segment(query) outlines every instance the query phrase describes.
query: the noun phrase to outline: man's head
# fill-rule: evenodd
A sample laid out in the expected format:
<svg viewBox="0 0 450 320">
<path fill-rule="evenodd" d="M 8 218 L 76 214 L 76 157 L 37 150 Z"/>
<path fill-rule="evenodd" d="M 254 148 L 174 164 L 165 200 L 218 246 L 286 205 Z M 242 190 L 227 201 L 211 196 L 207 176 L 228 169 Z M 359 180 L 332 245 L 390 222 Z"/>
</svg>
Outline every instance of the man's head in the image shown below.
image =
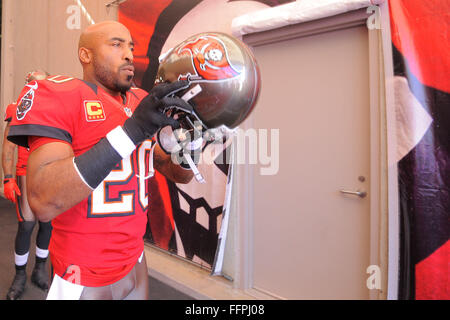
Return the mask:
<svg viewBox="0 0 450 320">
<path fill-rule="evenodd" d="M 25 82 L 28 83 L 35 80 L 42 80 L 49 76 L 50 75 L 46 72 L 41 70 L 33 70 L 35 71 L 31 71 L 26 75 Z"/>
<path fill-rule="evenodd" d="M 130 33 L 126 27 L 120 23 L 115 21 L 105 21 L 90 26 L 84 30 L 80 37 L 78 51 L 80 61 L 83 67 L 84 79 L 99 85 L 112 94 L 116 94 L 127 91 L 131 87 L 134 74 L 133 59 L 133 53 L 134 45 Z"/>
</svg>

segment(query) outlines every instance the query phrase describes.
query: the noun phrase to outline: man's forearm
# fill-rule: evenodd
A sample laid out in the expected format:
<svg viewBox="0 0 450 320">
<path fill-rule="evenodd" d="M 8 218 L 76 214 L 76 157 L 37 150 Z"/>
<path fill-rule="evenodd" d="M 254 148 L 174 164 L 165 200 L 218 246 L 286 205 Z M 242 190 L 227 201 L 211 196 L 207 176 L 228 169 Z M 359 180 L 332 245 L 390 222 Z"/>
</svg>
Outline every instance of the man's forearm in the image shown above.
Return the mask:
<svg viewBox="0 0 450 320">
<path fill-rule="evenodd" d="M 14 167 L 14 155 L 16 147 L 17 146 L 5 138 L 7 137 L 9 130 L 9 124 L 5 129 L 3 142 L 2 151 L 2 167 L 4 176 L 11 176 L 13 175 Z"/>
<path fill-rule="evenodd" d="M 11 176 L 13 175 L 14 167 L 14 149 L 15 151 L 14 145 L 11 149 L 8 145 L 8 148 L 5 144 L 3 147 L 2 154 L 2 167 L 4 176 Z"/>
</svg>

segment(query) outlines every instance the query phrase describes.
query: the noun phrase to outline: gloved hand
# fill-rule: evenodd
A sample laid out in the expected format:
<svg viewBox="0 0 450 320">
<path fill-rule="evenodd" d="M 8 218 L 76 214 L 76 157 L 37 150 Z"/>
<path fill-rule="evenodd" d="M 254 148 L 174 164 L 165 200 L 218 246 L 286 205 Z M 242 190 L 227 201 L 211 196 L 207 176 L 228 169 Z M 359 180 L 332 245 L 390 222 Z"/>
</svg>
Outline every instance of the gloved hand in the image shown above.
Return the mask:
<svg viewBox="0 0 450 320">
<path fill-rule="evenodd" d="M 189 86 L 189 82 L 185 80 L 171 83 L 163 83 L 155 86 L 143 100 L 139 104 L 130 118 L 126 120 L 123 126 L 123 129 L 133 142 L 136 145 L 147 139 L 152 137 L 160 128 L 169 125 L 176 128 L 180 124 L 175 120 L 167 116 L 163 113 L 164 109 L 170 107 L 175 107 L 187 113 L 192 113 L 193 109 L 192 106 L 179 97 L 171 96 L 175 93 L 188 87 Z"/>
<path fill-rule="evenodd" d="M 21 193 L 19 188 L 16 182 L 15 178 L 7 178 L 3 180 L 4 188 L 4 192 L 5 198 L 14 203 L 16 203 L 16 197 L 15 195 L 21 196 Z"/>
</svg>

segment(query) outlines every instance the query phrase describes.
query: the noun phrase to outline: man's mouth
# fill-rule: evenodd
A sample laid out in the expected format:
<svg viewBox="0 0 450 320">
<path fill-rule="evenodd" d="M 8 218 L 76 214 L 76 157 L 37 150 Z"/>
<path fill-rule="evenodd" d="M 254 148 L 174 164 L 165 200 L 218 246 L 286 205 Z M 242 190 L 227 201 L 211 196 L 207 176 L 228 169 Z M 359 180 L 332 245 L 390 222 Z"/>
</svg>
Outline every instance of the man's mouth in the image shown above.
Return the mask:
<svg viewBox="0 0 450 320">
<path fill-rule="evenodd" d="M 123 66 L 120 70 L 125 72 L 127 75 L 132 77 L 134 76 L 134 72 L 135 70 L 134 66 L 130 65 L 124 67 Z"/>
</svg>

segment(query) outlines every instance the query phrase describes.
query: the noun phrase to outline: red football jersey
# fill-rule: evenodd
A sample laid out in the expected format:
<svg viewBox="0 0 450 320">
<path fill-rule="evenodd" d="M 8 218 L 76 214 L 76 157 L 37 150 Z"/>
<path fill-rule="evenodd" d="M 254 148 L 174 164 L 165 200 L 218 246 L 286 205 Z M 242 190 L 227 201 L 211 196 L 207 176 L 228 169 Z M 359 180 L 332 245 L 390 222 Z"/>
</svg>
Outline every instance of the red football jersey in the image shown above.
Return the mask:
<svg viewBox="0 0 450 320">
<path fill-rule="evenodd" d="M 56 274 L 66 279 L 73 280 L 72 271 L 77 270 L 82 273 L 75 277 L 83 286 L 103 286 L 116 282 L 130 271 L 143 251 L 144 244 L 143 239 L 146 227 L 148 199 L 146 178 L 149 168 L 148 164 L 152 141 L 148 140 L 137 147 L 130 157 L 122 160 L 93 192 L 90 196 L 52 220 L 53 230 L 49 248 L 53 267 Z M 9 138 L 15 142 L 26 146 L 28 136 L 39 136 L 61 140 L 70 143 L 76 157 L 92 147 L 111 130 L 124 123 L 147 93 L 143 90 L 136 88 L 129 89 L 125 97 L 114 98 L 101 88 L 78 79 L 57 76 L 29 83 L 23 90 L 18 102 L 17 112 L 11 123 Z"/>
<path fill-rule="evenodd" d="M 19 176 L 25 176 L 26 174 L 26 165 L 29 154 L 28 150 L 24 147 L 20 146 L 18 148 L 18 156 L 16 166 L 16 175 Z M 14 116 L 16 112 L 17 105 L 16 103 L 12 103 L 7 106 L 5 114 L 5 119 L 3 119 L 7 122 L 11 122 L 11 121 Z"/>
</svg>

